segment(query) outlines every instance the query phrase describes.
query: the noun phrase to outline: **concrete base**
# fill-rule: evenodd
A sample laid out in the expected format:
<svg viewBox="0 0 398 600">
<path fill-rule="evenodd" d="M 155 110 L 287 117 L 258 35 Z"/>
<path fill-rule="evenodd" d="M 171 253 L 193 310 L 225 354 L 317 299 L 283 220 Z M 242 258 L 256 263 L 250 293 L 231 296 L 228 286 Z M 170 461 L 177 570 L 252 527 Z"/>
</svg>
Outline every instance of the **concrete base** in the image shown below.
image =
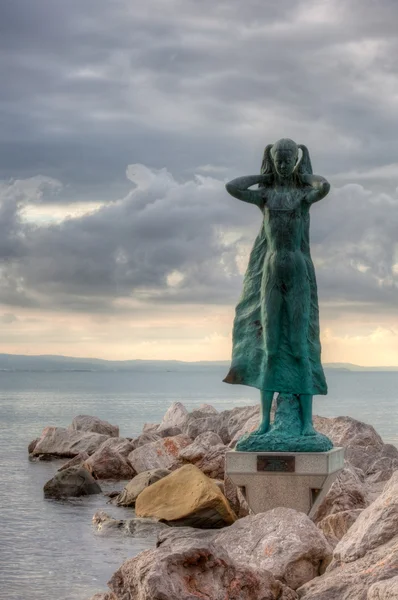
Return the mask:
<svg viewBox="0 0 398 600">
<path fill-rule="evenodd" d="M 226 452 L 226 473 L 237 486 L 241 487 L 251 510 L 255 513 L 264 512 L 273 508 L 282 506 L 300 511 L 312 516 L 330 488 L 344 464 L 344 448 L 334 448 L 328 452 L 314 453 L 241 452 L 235 451 Z"/>
</svg>

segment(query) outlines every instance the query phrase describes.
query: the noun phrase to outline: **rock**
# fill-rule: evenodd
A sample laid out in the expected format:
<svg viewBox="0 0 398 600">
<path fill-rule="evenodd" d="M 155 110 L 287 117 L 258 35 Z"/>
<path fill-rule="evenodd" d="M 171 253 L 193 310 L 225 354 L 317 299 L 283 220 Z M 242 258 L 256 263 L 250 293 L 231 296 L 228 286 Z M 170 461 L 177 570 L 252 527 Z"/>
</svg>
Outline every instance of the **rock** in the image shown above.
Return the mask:
<svg viewBox="0 0 398 600">
<path fill-rule="evenodd" d="M 72 423 L 69 428 L 69 429 L 77 431 L 93 432 L 105 435 L 109 437 L 119 437 L 119 427 L 111 424 L 106 421 L 102 420 L 97 417 L 86 415 L 79 415 L 73 419 Z"/>
<path fill-rule="evenodd" d="M 331 557 L 332 549 L 322 533 L 305 514 L 286 508 L 276 508 L 269 511 L 241 519 L 229 527 L 219 532 L 214 539 L 216 546 L 220 545 L 227 549 L 230 555 L 238 564 L 255 566 L 261 570 L 265 569 L 271 572 L 275 578 L 293 589 L 297 588 L 320 574 Z"/>
<path fill-rule="evenodd" d="M 202 418 L 192 418 L 189 422 L 187 421 L 183 427 L 183 431 L 193 440 L 202 434 L 209 432 L 217 432 L 219 428 L 220 420 L 219 415 L 209 415 Z"/>
<path fill-rule="evenodd" d="M 36 438 L 35 440 L 31 441 L 29 445 L 28 446 L 28 452 L 29 454 L 33 453 L 34 450 L 40 438 Z"/>
<path fill-rule="evenodd" d="M 157 432 L 160 433 L 164 430 L 169 430 L 174 428 L 178 428 L 180 434 L 182 430 L 181 426 L 189 412 L 181 402 L 174 402 L 169 408 L 166 412 L 163 418 L 161 423 L 158 428 Z"/>
<path fill-rule="evenodd" d="M 384 488 L 383 492 L 371 505 L 364 509 L 335 548 L 333 555 L 333 560 L 322 577 L 316 579 L 299 589 L 300 598 L 307 600 L 314 600 L 320 598 L 324 600 L 367 600 L 367 595 L 372 585 L 385 580 L 390 580 L 398 576 L 398 472 L 396 472 Z"/>
<path fill-rule="evenodd" d="M 204 403 L 199 406 L 199 410 L 200 412 L 210 414 L 208 415 L 215 414 L 219 414 L 217 410 L 217 409 L 212 406 L 205 403 Z"/>
<path fill-rule="evenodd" d="M 372 585 L 395 578 L 398 574 L 398 540 L 396 539 L 383 546 L 375 549 L 356 561 L 345 563 L 339 567 L 337 564 L 330 565 L 325 574 L 311 581 L 298 589 L 300 600 L 367 600 Z M 356 525 L 355 523 L 344 537 L 350 536 L 352 530 Z M 383 600 L 387 599 L 382 596 Z"/>
<path fill-rule="evenodd" d="M 89 472 L 85 469 L 81 467 L 71 467 L 58 473 L 44 485 L 44 497 L 47 498 L 60 499 L 70 497 L 78 497 L 101 493 L 101 488 Z"/>
<path fill-rule="evenodd" d="M 119 506 L 134 506 L 137 497 L 143 490 L 171 473 L 171 471 L 164 469 L 155 469 L 153 470 L 141 472 L 128 483 L 120 494 L 116 497 L 115 503 Z"/>
<path fill-rule="evenodd" d="M 93 475 L 97 479 L 121 480 L 126 479 L 130 479 L 134 476 L 135 472 L 130 463 L 123 455 L 118 453 L 112 446 L 106 445 L 106 442 L 93 454 L 84 462 L 83 466 L 87 468 Z"/>
<path fill-rule="evenodd" d="M 211 600 L 292 600 L 297 598 L 296 594 L 278 581 L 269 573 L 265 571 L 261 572 L 251 567 L 241 566 L 232 561 L 226 550 L 214 546 L 205 539 L 193 545 L 181 539 L 175 548 L 167 550 L 160 548 L 143 552 L 136 557 L 126 561 L 112 577 L 108 584 L 118 600 L 192 600 L 196 599 Z"/>
<path fill-rule="evenodd" d="M 138 437 L 133 439 L 131 443 L 132 445 L 132 450 L 136 450 L 135 449 L 150 443 L 155 442 L 161 439 L 161 436 L 154 432 L 147 432 L 142 434 Z"/>
<path fill-rule="evenodd" d="M 179 454 L 179 458 L 184 462 L 188 462 L 195 465 L 204 473 L 209 477 L 216 479 L 224 479 L 225 463 L 225 454 L 228 449 L 222 442 L 221 438 L 215 432 L 207 432 L 197 436 L 193 443 L 182 450 Z"/>
<path fill-rule="evenodd" d="M 344 538 L 340 541 L 335 550 L 333 555 L 334 561 L 347 563 L 359 559 L 372 550 L 386 543 L 395 537 L 398 544 L 398 471 L 392 477 L 385 487 L 382 494 L 369 506 L 361 513 L 356 521 Z"/>
<path fill-rule="evenodd" d="M 72 458 L 80 453 L 85 452 L 89 455 L 93 454 L 101 445 L 104 441 L 108 440 L 108 436 L 92 432 L 77 431 L 56 427 L 46 427 L 43 431 L 41 436 L 34 449 L 33 456 L 44 454 L 50 455 L 58 457 Z"/>
<path fill-rule="evenodd" d="M 370 588 L 367 595 L 367 600 L 398 600 L 398 576 L 375 583 Z"/>
<path fill-rule="evenodd" d="M 181 464 L 179 457 L 180 451 L 191 443 L 191 439 L 184 435 L 180 435 L 169 438 L 162 438 L 154 442 L 140 446 L 131 452 L 128 457 L 129 461 L 136 473 L 156 469 L 173 469 L 178 468 Z"/>
<path fill-rule="evenodd" d="M 387 456 L 380 456 L 368 467 L 367 472 L 368 479 L 369 483 L 376 483 L 389 480 L 394 472 L 398 470 L 398 458 Z"/>
<path fill-rule="evenodd" d="M 166 426 L 159 431 L 156 431 L 160 438 L 161 437 L 173 437 L 179 435 L 183 433 L 181 428 L 176 426 L 170 425 L 171 426 Z"/>
<path fill-rule="evenodd" d="M 224 494 L 229 502 L 232 509 L 239 519 L 247 516 L 252 513 L 248 504 L 241 490 L 228 476 L 229 475 L 225 475 L 224 480 Z"/>
<path fill-rule="evenodd" d="M 203 474 L 195 465 L 185 465 L 141 492 L 136 500 L 136 515 L 140 517 L 146 517 L 158 519 L 173 525 L 179 525 L 206 528 L 222 527 L 232 523 L 237 519 L 225 497 L 214 482 Z"/>
<path fill-rule="evenodd" d="M 317 525 L 331 545 L 334 548 L 337 544 L 344 536 L 356 520 L 361 513 L 363 509 L 351 509 L 330 514 L 317 523 Z"/>
<path fill-rule="evenodd" d="M 238 434 L 242 433 L 242 435 L 247 423 L 250 419 L 253 424 L 253 419 L 256 424 L 255 428 L 257 428 L 259 424 L 260 416 L 260 405 L 251 406 L 239 407 L 231 411 L 231 415 L 228 421 L 228 436 L 231 440 Z"/>
<path fill-rule="evenodd" d="M 163 523 L 150 519 L 133 518 L 125 520 L 118 520 L 113 518 L 103 511 L 99 510 L 94 515 L 92 521 L 94 526 L 100 534 L 107 534 L 116 531 L 120 532 L 124 535 L 130 535 L 137 538 L 157 537 L 160 532 L 165 529 L 169 529 L 169 527 Z"/>
<path fill-rule="evenodd" d="M 127 458 L 134 448 L 133 440 L 130 440 L 126 438 L 117 437 L 115 438 L 109 438 L 100 446 L 99 450 L 105 448 L 110 448 L 125 458 Z"/>
<path fill-rule="evenodd" d="M 237 443 L 240 439 L 242 437 L 247 434 L 251 433 L 257 429 L 259 425 L 259 414 L 256 413 L 250 418 L 244 424 L 241 429 L 236 432 L 232 438 L 229 444 L 229 448 L 235 448 Z"/>
<path fill-rule="evenodd" d="M 350 465 L 346 463 L 345 467 L 338 476 L 332 485 L 326 496 L 321 503 L 313 516 L 313 520 L 317 523 L 321 521 L 326 517 L 342 511 L 348 511 L 366 508 L 370 503 L 367 487 L 363 482 L 357 470 Z"/>
<path fill-rule="evenodd" d="M 374 449 L 378 451 L 382 450 L 384 444 L 381 438 L 372 426 L 356 420 L 350 417 L 343 417 L 329 418 L 314 416 L 314 425 L 316 429 L 331 439 L 335 446 L 342 446 L 347 448 L 356 447 L 361 447 L 365 449 Z M 360 465 L 354 465 L 361 467 Z"/>
<path fill-rule="evenodd" d="M 86 452 L 82 452 L 77 455 L 76 456 L 65 463 L 58 469 L 58 471 L 62 471 L 71 467 L 80 466 L 89 458 L 89 456 Z"/>
<path fill-rule="evenodd" d="M 142 430 L 142 433 L 155 433 L 159 427 L 161 425 L 158 423 L 154 424 L 152 423 L 145 423 Z"/>
</svg>

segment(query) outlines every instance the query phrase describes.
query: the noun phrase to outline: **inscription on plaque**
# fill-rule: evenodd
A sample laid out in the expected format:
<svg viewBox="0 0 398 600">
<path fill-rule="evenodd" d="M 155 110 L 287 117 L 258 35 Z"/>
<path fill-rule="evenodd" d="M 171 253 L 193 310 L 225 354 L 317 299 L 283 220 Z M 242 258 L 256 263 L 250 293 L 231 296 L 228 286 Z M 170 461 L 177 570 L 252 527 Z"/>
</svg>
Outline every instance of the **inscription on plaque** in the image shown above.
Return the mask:
<svg viewBox="0 0 398 600">
<path fill-rule="evenodd" d="M 272 472 L 295 472 L 295 456 L 257 456 L 257 471 Z"/>
</svg>

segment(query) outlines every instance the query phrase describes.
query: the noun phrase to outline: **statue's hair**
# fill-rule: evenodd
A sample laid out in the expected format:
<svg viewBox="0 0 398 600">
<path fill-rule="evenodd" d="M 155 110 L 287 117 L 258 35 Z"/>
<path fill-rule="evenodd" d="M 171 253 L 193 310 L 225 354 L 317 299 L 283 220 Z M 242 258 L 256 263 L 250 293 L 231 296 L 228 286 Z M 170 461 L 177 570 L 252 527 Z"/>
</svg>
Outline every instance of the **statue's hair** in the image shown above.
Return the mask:
<svg viewBox="0 0 398 600">
<path fill-rule="evenodd" d="M 294 172 L 295 175 L 308 174 L 313 174 L 309 152 L 307 147 L 303 145 L 297 145 L 293 140 L 286 138 L 282 138 L 275 143 L 267 145 L 264 151 L 260 174 L 267 175 L 276 175 L 273 158 L 273 155 L 278 148 L 288 148 L 293 150 L 296 148 L 298 153 L 299 148 L 302 154 L 296 165 Z M 259 184 L 260 188 L 265 186 L 263 184 Z"/>
</svg>

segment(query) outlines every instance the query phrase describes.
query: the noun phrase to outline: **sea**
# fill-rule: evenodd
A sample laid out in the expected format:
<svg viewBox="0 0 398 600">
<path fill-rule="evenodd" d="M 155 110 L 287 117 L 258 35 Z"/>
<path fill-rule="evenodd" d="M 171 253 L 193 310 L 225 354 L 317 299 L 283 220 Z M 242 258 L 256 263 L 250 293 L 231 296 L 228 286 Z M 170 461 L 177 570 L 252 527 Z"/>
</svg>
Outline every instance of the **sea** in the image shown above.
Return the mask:
<svg viewBox="0 0 398 600">
<path fill-rule="evenodd" d="M 259 400 L 258 391 L 244 386 L 233 386 L 222 383 L 225 368 L 221 367 L 201 372 L 194 369 L 178 372 L 0 372 L 0 598 L 10 600 L 88 600 L 96 591 L 105 591 L 107 581 L 124 560 L 154 546 L 155 538 L 134 538 L 117 532 L 105 535 L 95 531 L 91 521 L 94 514 L 99 508 L 118 518 L 130 518 L 134 514 L 132 509 L 120 508 L 107 504 L 107 498 L 102 495 L 63 501 L 43 500 L 43 484 L 55 474 L 60 461 L 32 463 L 28 459 L 27 445 L 48 425 L 67 427 L 76 415 L 85 414 L 97 416 L 119 426 L 121 436 L 133 437 L 139 434 L 145 422 L 159 422 L 172 401 L 181 401 L 190 411 L 204 403 L 211 404 L 219 410 L 254 404 Z M 329 396 L 315 398 L 314 413 L 325 416 L 348 415 L 373 425 L 386 442 L 398 445 L 398 372 L 355 372 L 331 370 L 327 372 Z M 104 490 L 120 489 L 120 484 L 109 484 Z"/>
</svg>

